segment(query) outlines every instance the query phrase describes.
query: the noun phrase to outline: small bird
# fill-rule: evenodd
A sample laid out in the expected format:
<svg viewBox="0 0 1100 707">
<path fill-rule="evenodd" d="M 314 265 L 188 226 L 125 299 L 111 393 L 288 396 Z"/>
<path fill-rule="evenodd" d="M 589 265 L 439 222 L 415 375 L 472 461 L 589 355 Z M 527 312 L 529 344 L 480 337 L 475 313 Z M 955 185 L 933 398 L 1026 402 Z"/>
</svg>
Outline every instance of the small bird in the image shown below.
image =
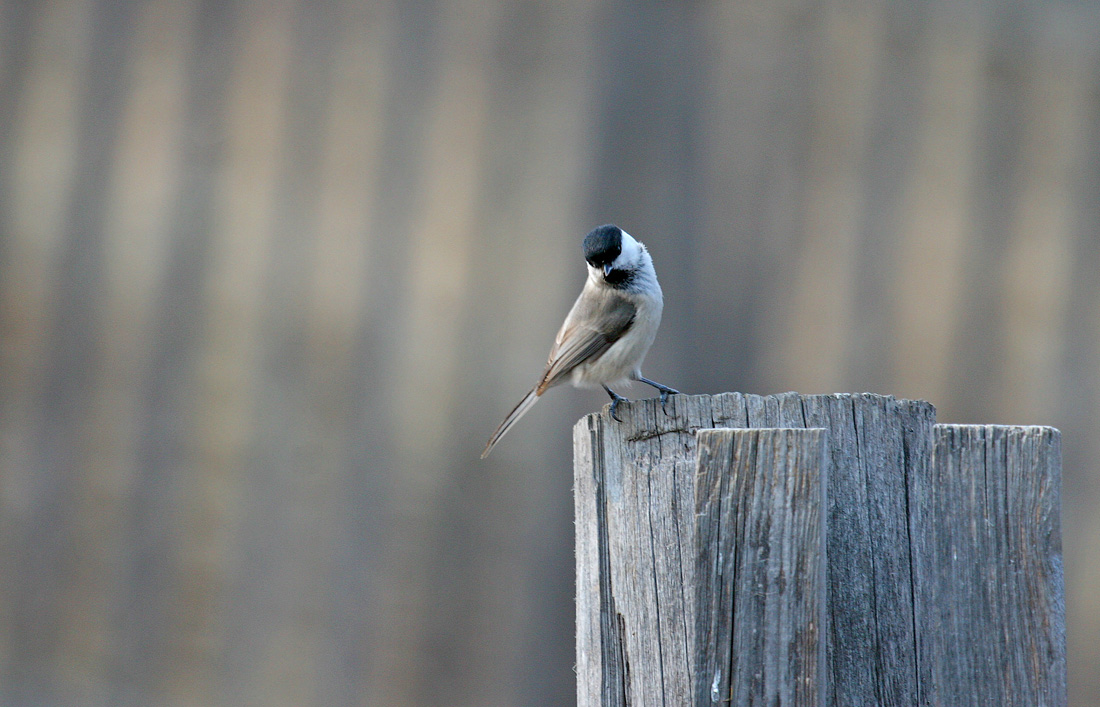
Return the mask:
<svg viewBox="0 0 1100 707">
<path fill-rule="evenodd" d="M 619 421 L 616 411 L 618 404 L 626 399 L 608 387 L 633 380 L 649 384 L 659 391 L 663 410 L 669 395 L 680 392 L 642 377 L 640 367 L 642 360 L 653 342 L 661 319 L 663 300 L 651 257 L 645 246 L 616 225 L 608 224 L 593 229 L 584 239 L 583 245 L 588 271 L 586 283 L 556 336 L 546 368 L 539 381 L 505 418 L 491 436 L 481 456 L 485 458 L 505 434 L 537 401 L 548 389 L 568 380 L 576 387 L 591 388 L 602 386 L 612 399 L 610 414 Z"/>
</svg>

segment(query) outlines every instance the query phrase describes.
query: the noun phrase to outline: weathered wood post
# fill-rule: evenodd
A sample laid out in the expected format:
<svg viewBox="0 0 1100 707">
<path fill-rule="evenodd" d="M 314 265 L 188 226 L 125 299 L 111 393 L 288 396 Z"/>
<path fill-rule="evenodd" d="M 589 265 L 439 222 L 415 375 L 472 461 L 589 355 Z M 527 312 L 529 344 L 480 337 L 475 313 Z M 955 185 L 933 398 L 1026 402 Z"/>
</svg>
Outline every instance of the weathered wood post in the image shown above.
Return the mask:
<svg viewBox="0 0 1100 707">
<path fill-rule="evenodd" d="M 575 427 L 578 705 L 691 704 L 910 705 L 1004 704 L 1065 705 L 1064 613 L 1059 518 L 1060 459 L 1058 433 L 1048 428 L 936 426 L 931 404 L 872 395 L 787 395 L 674 396 L 667 417 L 653 400 L 620 406 L 621 424 L 602 414 L 588 415 Z"/>
<path fill-rule="evenodd" d="M 825 658 L 821 637 L 825 624 L 826 590 L 825 563 L 825 492 L 827 484 L 826 433 L 821 429 L 707 429 L 698 432 L 698 458 L 695 489 L 695 645 L 693 690 L 695 703 L 822 705 L 826 683 Z"/>
<path fill-rule="evenodd" d="M 1060 518 L 1060 434 L 1050 427 L 974 425 L 935 425 L 935 462 L 931 474 L 912 485 L 913 542 L 921 551 L 914 553 L 918 625 L 931 628 L 918 634 L 922 704 L 971 706 L 1000 705 L 1011 707 L 1063 705 L 1067 704 L 1064 597 Z"/>
</svg>

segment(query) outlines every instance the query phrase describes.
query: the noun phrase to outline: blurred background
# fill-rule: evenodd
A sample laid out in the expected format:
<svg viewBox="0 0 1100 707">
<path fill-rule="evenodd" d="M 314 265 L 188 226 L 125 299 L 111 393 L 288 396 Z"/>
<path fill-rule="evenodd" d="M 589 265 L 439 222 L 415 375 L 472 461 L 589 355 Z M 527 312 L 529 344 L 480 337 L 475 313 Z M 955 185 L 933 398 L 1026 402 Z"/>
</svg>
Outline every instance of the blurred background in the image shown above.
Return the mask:
<svg viewBox="0 0 1100 707">
<path fill-rule="evenodd" d="M 0 4 L 0 704 L 17 706 L 152 705 L 568 705 L 574 703 L 571 423 L 607 402 L 602 392 L 554 389 L 484 462 L 477 459 L 488 434 L 539 375 L 554 333 L 585 278 L 580 241 L 594 225 L 615 221 L 649 246 L 666 294 L 665 321 L 644 372 L 685 392 L 874 392 L 932 400 L 942 422 L 1052 424 L 1064 432 L 1064 519 L 1071 705 L 1100 705 L 1100 217 L 1100 6 L 1090 0 L 720 2 L 703 0 L 3 0 Z"/>
</svg>

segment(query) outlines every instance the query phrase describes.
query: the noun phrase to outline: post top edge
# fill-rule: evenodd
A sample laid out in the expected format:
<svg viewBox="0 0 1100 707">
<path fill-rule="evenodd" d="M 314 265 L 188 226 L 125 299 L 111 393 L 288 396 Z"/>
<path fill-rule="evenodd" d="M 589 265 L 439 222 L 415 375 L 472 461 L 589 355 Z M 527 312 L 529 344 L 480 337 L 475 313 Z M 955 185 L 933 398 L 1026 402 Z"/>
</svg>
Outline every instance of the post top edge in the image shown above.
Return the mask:
<svg viewBox="0 0 1100 707">
<path fill-rule="evenodd" d="M 949 423 L 939 423 L 934 425 L 934 430 L 939 431 L 961 432 L 970 430 L 996 432 L 1010 432 L 1014 431 L 1039 435 L 1048 434 L 1061 437 L 1060 429 L 1047 425 L 1038 425 L 1024 424 L 1020 425 L 1008 424 L 971 424 Z"/>
<path fill-rule="evenodd" d="M 827 400 L 840 401 L 849 400 L 854 401 L 879 402 L 885 405 L 894 404 L 905 407 L 924 408 L 935 417 L 935 406 L 927 400 L 900 398 L 894 395 L 865 392 L 859 393 L 822 393 L 804 394 L 793 391 L 778 393 L 762 394 L 727 391 L 718 393 L 686 394 L 678 394 L 669 398 L 669 408 L 673 407 L 677 402 L 681 405 L 687 404 L 699 408 L 706 406 L 712 401 L 731 401 L 739 405 L 749 401 L 758 404 L 766 404 L 770 401 L 781 403 L 794 400 L 807 401 L 820 401 Z M 622 401 L 618 409 L 624 415 L 641 405 L 654 403 L 658 398 L 649 398 Z M 610 406 L 605 404 L 600 410 L 586 414 L 578 420 L 578 424 L 592 416 L 608 417 Z"/>
</svg>

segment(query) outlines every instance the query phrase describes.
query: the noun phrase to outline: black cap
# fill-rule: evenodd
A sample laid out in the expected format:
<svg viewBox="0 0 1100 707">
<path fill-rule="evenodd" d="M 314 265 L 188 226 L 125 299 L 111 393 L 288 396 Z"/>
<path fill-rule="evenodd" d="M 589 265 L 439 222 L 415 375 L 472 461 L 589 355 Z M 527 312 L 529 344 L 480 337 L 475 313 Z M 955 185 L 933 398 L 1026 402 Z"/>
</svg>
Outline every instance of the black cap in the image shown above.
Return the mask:
<svg viewBox="0 0 1100 707">
<path fill-rule="evenodd" d="M 586 261 L 594 266 L 601 266 L 614 261 L 621 254 L 622 242 L 622 230 L 614 224 L 605 224 L 594 229 L 585 237 L 583 245 Z"/>
</svg>

